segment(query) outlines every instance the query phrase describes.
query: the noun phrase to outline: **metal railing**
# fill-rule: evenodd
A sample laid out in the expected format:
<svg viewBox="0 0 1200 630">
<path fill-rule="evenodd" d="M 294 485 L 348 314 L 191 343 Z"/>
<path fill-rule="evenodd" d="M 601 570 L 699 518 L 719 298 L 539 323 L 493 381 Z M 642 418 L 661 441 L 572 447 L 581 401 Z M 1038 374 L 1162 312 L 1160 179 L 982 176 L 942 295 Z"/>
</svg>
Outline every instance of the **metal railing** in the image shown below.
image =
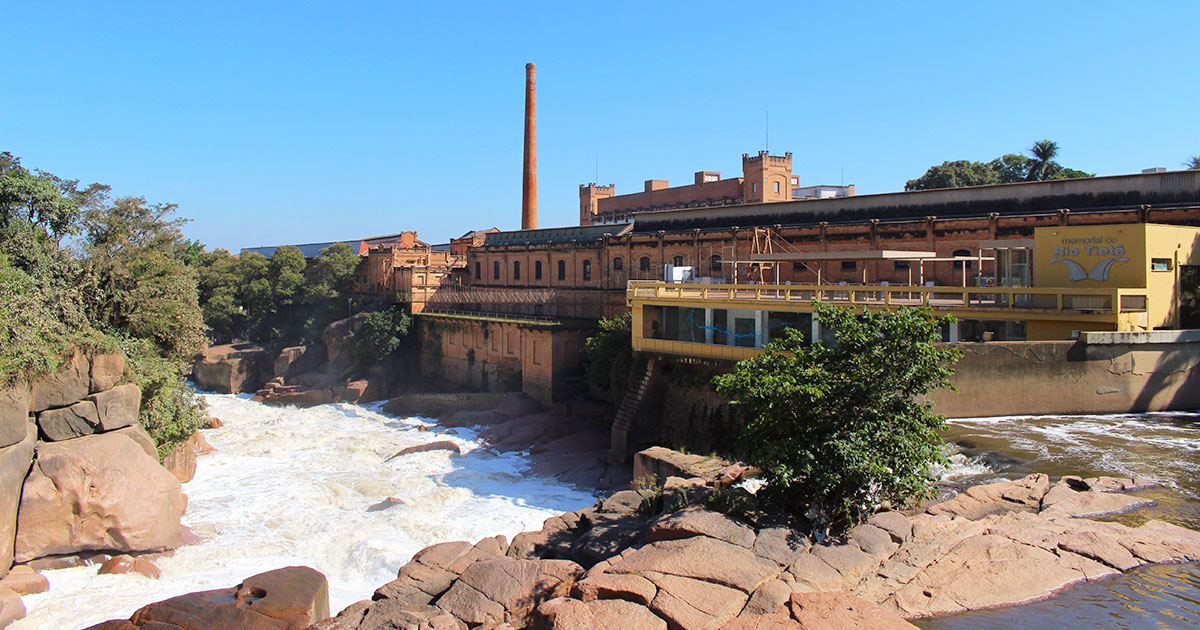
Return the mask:
<svg viewBox="0 0 1200 630">
<path fill-rule="evenodd" d="M 736 302 L 764 306 L 775 304 L 807 305 L 816 302 L 875 307 L 898 306 L 922 306 L 939 310 L 974 309 L 989 311 L 1010 311 L 1110 315 L 1148 311 L 1147 289 L 1104 288 L 965 287 L 923 286 L 837 285 L 717 285 L 630 281 L 627 290 L 627 302 L 632 303 L 634 299 Z"/>
</svg>

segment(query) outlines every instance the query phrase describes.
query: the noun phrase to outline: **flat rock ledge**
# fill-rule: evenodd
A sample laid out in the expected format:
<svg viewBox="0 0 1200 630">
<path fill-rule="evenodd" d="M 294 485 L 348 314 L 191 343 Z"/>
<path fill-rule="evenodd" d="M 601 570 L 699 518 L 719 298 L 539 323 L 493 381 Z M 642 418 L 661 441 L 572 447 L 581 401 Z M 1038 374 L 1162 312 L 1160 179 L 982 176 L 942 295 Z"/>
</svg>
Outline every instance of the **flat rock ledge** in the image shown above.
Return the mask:
<svg viewBox="0 0 1200 630">
<path fill-rule="evenodd" d="M 668 478 L 665 493 L 686 499 L 657 501 L 633 491 L 621 491 L 591 507 L 547 519 L 541 530 L 480 540 L 440 543 L 421 550 L 368 600 L 357 602 L 330 619 L 321 606 L 326 590 L 323 576 L 310 569 L 291 567 L 251 578 L 237 588 L 187 595 L 144 607 L 131 620 L 97 625 L 104 630 L 185 627 L 190 630 L 306 627 L 310 630 L 606 630 L 683 630 L 912 629 L 909 619 L 1018 604 L 1047 597 L 1074 583 L 1108 577 L 1147 564 L 1200 560 L 1200 532 L 1153 520 L 1136 528 L 1086 517 L 1144 506 L 1145 500 L 1125 494 L 1154 484 L 1138 479 L 1068 477 L 1053 484 L 1042 474 L 1021 479 L 979 486 L 917 514 L 879 512 L 834 543 L 813 545 L 806 534 L 762 517 L 754 524 L 705 507 L 711 488 L 703 479 Z M 687 506 L 655 514 L 653 505 Z"/>
</svg>

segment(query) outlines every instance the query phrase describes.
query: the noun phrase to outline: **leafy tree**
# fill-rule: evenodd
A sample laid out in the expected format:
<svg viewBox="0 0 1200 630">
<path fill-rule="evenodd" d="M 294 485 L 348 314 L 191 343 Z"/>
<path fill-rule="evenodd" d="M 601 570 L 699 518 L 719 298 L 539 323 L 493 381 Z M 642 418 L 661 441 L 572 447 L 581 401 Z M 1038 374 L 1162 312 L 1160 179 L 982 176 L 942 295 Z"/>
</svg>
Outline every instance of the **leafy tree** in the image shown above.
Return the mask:
<svg viewBox="0 0 1200 630">
<path fill-rule="evenodd" d="M 631 335 L 631 315 L 626 313 L 612 318 L 605 318 L 598 321 L 596 333 L 586 340 L 584 348 L 586 372 L 590 382 L 602 390 L 610 393 L 612 402 L 619 401 L 624 394 L 633 370 L 633 357 Z"/>
<path fill-rule="evenodd" d="M 962 352 L 932 345 L 940 339 L 940 326 L 953 320 L 939 319 L 924 310 L 904 308 L 884 313 L 859 312 L 819 304 L 815 315 L 822 326 L 834 331 L 835 344 L 828 346 L 818 341 L 806 346 L 800 332 L 792 327 L 761 354 L 739 362 L 733 372 L 714 378 L 718 392 L 729 398 L 746 422 L 739 442 L 750 463 L 762 469 L 768 483 L 762 492 L 796 514 L 808 516 L 819 536 L 829 528 L 840 529 L 857 523 L 883 504 L 897 506 L 929 495 L 934 476 L 932 466 L 944 460 L 939 430 L 945 422 L 924 398 L 931 390 L 948 386 L 953 364 Z"/>
<path fill-rule="evenodd" d="M 208 328 L 208 336 L 214 343 L 227 343 L 233 341 L 245 327 L 245 316 L 238 293 L 241 284 L 238 274 L 238 259 L 234 257 L 225 249 L 217 249 L 211 252 L 205 252 L 201 254 L 197 263 L 199 299 L 204 321 Z"/>
<path fill-rule="evenodd" d="M 920 178 L 906 182 L 905 190 L 910 191 L 985 185 L 1000 183 L 998 176 L 988 165 L 983 163 L 960 160 L 952 162 L 945 162 L 941 165 L 932 167 Z"/>
<path fill-rule="evenodd" d="M 1007 154 L 988 163 L 988 167 L 997 175 L 998 183 L 1011 183 L 1025 181 L 1028 176 L 1032 159 L 1019 154 Z"/>
<path fill-rule="evenodd" d="M 360 357 L 375 361 L 382 360 L 398 349 L 403 339 L 407 335 L 411 322 L 409 315 L 400 308 L 393 307 L 386 310 L 373 312 L 366 315 L 357 330 L 349 335 L 347 341 L 354 353 Z"/>
<path fill-rule="evenodd" d="M 1200 155 L 1192 156 L 1183 164 L 1186 169 L 1191 170 L 1200 170 Z"/>
<path fill-rule="evenodd" d="M 1055 172 L 1060 168 L 1054 160 L 1059 151 L 1058 143 L 1048 140 L 1041 140 L 1034 143 L 1030 150 L 1033 157 L 1027 176 L 1027 181 L 1040 181 L 1051 179 Z"/>
</svg>

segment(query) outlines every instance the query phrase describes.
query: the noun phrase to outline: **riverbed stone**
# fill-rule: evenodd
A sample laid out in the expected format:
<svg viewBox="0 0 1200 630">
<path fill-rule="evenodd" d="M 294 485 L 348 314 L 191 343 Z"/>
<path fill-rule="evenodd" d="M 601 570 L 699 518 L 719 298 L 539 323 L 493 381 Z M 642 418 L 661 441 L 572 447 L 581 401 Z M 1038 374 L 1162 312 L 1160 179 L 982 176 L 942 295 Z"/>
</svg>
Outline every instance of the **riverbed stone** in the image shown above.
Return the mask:
<svg viewBox="0 0 1200 630">
<path fill-rule="evenodd" d="M 599 599 L 620 599 L 647 605 L 653 600 L 657 592 L 657 586 L 641 575 L 602 573 L 594 575 L 589 573 L 585 578 L 575 583 L 571 592 L 572 597 L 587 602 Z"/>
<path fill-rule="evenodd" d="M 50 588 L 47 578 L 27 565 L 17 565 L 12 567 L 7 576 L 0 579 L 0 588 L 8 588 L 21 595 L 30 595 L 45 592 Z"/>
<path fill-rule="evenodd" d="M 37 429 L 33 423 L 24 422 L 25 438 L 18 443 L 0 448 L 0 577 L 7 575 L 14 558 L 14 545 L 17 531 L 18 509 L 23 483 L 31 467 L 37 441 Z"/>
<path fill-rule="evenodd" d="M 717 628 L 737 615 L 744 608 L 749 596 L 743 591 L 707 581 L 672 575 L 651 572 L 645 575 L 659 587 L 655 598 L 649 606 L 652 611 L 667 621 L 670 626 L 687 630 L 710 628 Z"/>
<path fill-rule="evenodd" d="M 18 381 L 5 387 L 0 387 L 0 449 L 20 442 L 26 437 L 26 425 L 29 421 L 31 396 L 29 385 L 22 381 Z"/>
<path fill-rule="evenodd" d="M 94 355 L 90 362 L 90 368 L 89 389 L 92 394 L 111 389 L 121 380 L 126 364 L 126 360 L 123 354 L 115 352 Z"/>
<path fill-rule="evenodd" d="M 1040 514 L 1047 519 L 1066 518 L 1084 518 L 1124 512 L 1152 505 L 1152 500 L 1110 491 L 1101 491 L 1076 477 L 1065 477 L 1048 491 L 1044 497 Z"/>
<path fill-rule="evenodd" d="M 19 594 L 8 588 L 0 588 L 0 628 L 3 628 L 26 616 L 26 610 Z"/>
<path fill-rule="evenodd" d="M 156 459 L 158 459 L 157 448 L 153 438 L 145 430 L 139 422 L 134 424 L 112 431 L 113 434 L 122 435 L 131 439 L 139 445 L 146 454 Z"/>
<path fill-rule="evenodd" d="M 89 550 L 138 551 L 158 551 L 177 547 L 181 543 L 179 527 L 183 504 L 179 482 L 130 438 L 115 432 L 82 437 L 64 442 L 39 443 L 33 465 L 23 486 L 18 513 L 15 558 L 22 562 L 52 554 L 66 554 Z"/>
<path fill-rule="evenodd" d="M 1033 474 L 1017 480 L 974 486 L 950 500 L 928 507 L 927 512 L 934 515 L 945 514 L 961 517 L 972 520 L 978 520 L 990 514 L 997 514 L 1012 511 L 1037 511 L 1041 509 L 1042 499 L 1050 488 L 1049 476 L 1042 474 Z"/>
<path fill-rule="evenodd" d="M 47 441 L 63 441 L 95 433 L 99 429 L 100 421 L 95 404 L 89 400 L 84 400 L 67 407 L 49 409 L 37 414 L 37 423 L 42 437 Z"/>
<path fill-rule="evenodd" d="M 128 383 L 109 390 L 90 395 L 87 399 L 94 403 L 98 413 L 101 431 L 110 431 L 131 425 L 138 422 L 141 399 L 141 389 L 136 383 Z"/>
<path fill-rule="evenodd" d="M 156 579 L 160 577 L 161 573 L 158 567 L 152 563 L 149 559 L 142 556 L 134 557 L 127 554 L 120 554 L 105 561 L 101 566 L 98 572 L 99 575 L 137 573 L 147 577 Z"/>
<path fill-rule="evenodd" d="M 575 581 L 584 573 L 582 567 L 568 560 L 521 560 L 505 557 L 494 557 L 481 560 L 468 567 L 457 581 L 436 602 L 437 606 L 470 625 L 510 623 L 518 627 L 527 626 L 531 612 L 541 602 L 568 594 Z"/>
<path fill-rule="evenodd" d="M 768 580 L 778 576 L 782 569 L 774 562 L 760 558 L 745 547 L 703 536 L 654 542 L 633 552 L 610 566 L 607 572 L 621 574 L 642 574 L 654 572 L 696 579 L 726 586 L 749 593 Z"/>
<path fill-rule="evenodd" d="M 645 535 L 646 542 L 688 538 L 695 536 L 705 536 L 748 548 L 754 545 L 756 535 L 752 527 L 737 521 L 724 514 L 699 506 L 692 506 L 661 517 L 650 523 Z"/>
<path fill-rule="evenodd" d="M 90 365 L 88 359 L 80 352 L 75 352 L 56 373 L 42 376 L 34 380 L 31 385 L 31 397 L 30 412 L 40 412 L 50 408 L 68 406 L 82 399 L 90 392 Z"/>
</svg>

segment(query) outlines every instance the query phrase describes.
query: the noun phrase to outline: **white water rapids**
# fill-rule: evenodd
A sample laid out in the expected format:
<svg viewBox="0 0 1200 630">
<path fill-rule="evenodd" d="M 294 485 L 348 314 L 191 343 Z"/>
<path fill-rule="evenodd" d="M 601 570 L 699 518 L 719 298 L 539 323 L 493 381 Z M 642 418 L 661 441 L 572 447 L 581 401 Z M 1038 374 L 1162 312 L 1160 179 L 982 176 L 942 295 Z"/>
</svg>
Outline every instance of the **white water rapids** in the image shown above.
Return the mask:
<svg viewBox="0 0 1200 630">
<path fill-rule="evenodd" d="M 135 575 L 97 575 L 97 565 L 43 572 L 50 581 L 50 592 L 23 597 L 29 616 L 11 626 L 10 630 L 79 629 L 110 619 L 124 619 L 145 604 L 193 591 L 231 587 L 250 575 L 288 565 L 308 565 L 322 572 L 329 578 L 332 615 L 355 601 L 369 598 L 375 588 L 395 578 L 396 570 L 421 548 L 441 541 L 468 540 L 541 528 L 544 518 L 593 504 L 593 496 L 556 481 L 522 474 L 527 462 L 516 454 L 499 455 L 481 446 L 470 429 L 445 429 L 416 418 L 394 419 L 371 408 L 341 404 L 302 409 L 268 407 L 239 396 L 207 394 L 211 414 L 223 420 L 224 427 L 203 432 L 218 452 L 200 457 L 194 480 L 182 486 L 190 501 L 183 522 L 207 540 L 154 561 L 163 574 L 157 580 Z M 383 461 L 405 447 L 450 438 L 464 450 L 461 456 L 440 449 Z M 404 502 L 389 509 L 370 512 L 366 509 L 392 495 Z"/>
</svg>

